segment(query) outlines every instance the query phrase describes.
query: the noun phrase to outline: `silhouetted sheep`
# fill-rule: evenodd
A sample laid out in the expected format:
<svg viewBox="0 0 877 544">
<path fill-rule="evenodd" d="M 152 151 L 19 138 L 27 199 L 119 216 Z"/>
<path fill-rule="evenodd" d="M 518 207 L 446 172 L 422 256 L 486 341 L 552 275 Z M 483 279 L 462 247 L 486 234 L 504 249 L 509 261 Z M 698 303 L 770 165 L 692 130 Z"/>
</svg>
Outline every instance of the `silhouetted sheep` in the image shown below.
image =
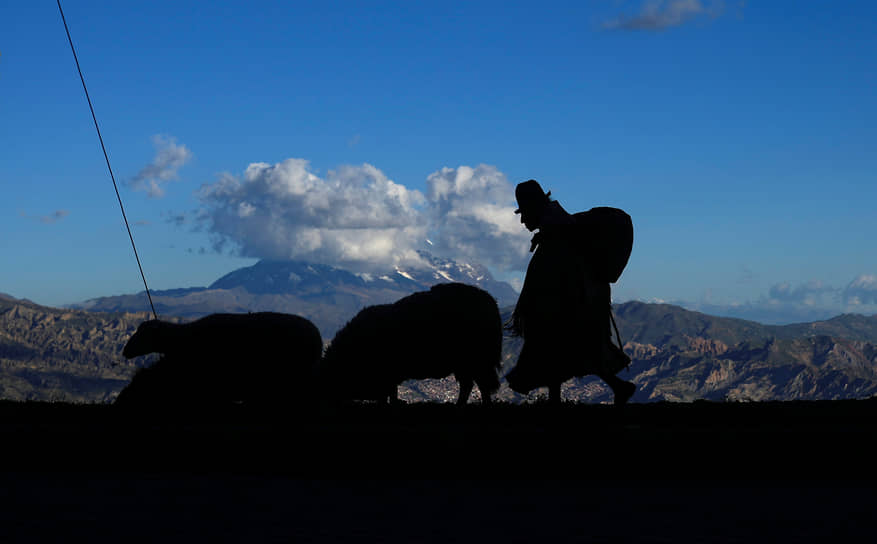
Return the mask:
<svg viewBox="0 0 877 544">
<path fill-rule="evenodd" d="M 429 290 L 407 296 L 392 304 L 376 305 L 365 308 L 338 332 L 324 354 L 321 372 L 323 383 L 337 398 L 365 400 L 397 401 L 397 385 L 408 379 L 440 378 L 453 374 L 461 387 L 457 404 L 466 404 L 474 383 L 479 387 L 483 403 L 488 403 L 499 387 L 498 373 L 501 361 L 502 325 L 497 303 L 492 296 L 480 288 L 459 283 L 437 284 Z"/>
<path fill-rule="evenodd" d="M 199 374 L 200 362 L 190 364 L 187 358 L 176 359 L 172 356 L 164 356 L 151 365 L 138 369 L 129 383 L 119 394 L 113 404 L 121 406 L 146 406 L 151 407 L 164 406 L 177 408 L 183 406 L 195 407 L 199 406 L 212 407 L 216 405 L 219 398 L 216 389 L 205 382 L 204 376 Z"/>
<path fill-rule="evenodd" d="M 273 404 L 294 403 L 313 394 L 314 379 L 322 351 L 322 339 L 316 326 L 305 318 L 296 315 L 268 312 L 243 314 L 212 314 L 189 323 L 175 323 L 154 319 L 142 323 L 123 348 L 123 356 L 130 358 L 156 352 L 165 355 L 152 366 L 138 372 L 116 400 L 117 404 L 144 404 L 178 403 L 207 404 L 239 402 L 254 404 Z"/>
</svg>

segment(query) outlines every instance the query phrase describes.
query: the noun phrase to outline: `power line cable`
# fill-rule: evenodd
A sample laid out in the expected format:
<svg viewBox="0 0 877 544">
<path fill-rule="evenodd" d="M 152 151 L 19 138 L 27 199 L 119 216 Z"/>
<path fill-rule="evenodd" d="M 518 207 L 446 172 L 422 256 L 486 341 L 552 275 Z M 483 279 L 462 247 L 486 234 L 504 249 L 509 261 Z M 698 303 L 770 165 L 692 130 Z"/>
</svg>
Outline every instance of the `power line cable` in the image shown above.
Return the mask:
<svg viewBox="0 0 877 544">
<path fill-rule="evenodd" d="M 61 5 L 60 0 L 57 0 L 57 3 L 79 75 L 87 100 L 105 159 L 121 211 L 122 215 L 144 286 L 154 318 L 158 318 L 147 283 L 145 276 L 123 205 L 118 188 L 101 134 L 94 110 L 82 72 L 68 26 Z"/>
</svg>

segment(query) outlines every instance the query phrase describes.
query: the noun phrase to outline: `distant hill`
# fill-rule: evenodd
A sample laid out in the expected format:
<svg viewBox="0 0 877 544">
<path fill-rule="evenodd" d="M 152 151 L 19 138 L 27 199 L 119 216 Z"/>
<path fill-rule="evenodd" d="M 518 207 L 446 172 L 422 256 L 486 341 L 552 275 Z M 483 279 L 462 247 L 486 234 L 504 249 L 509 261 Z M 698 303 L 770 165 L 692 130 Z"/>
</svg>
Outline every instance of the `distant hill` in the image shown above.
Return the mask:
<svg viewBox="0 0 877 544">
<path fill-rule="evenodd" d="M 629 370 L 622 371 L 621 376 L 638 384 L 634 402 L 710 400 L 815 400 L 868 398 L 877 395 L 877 316 L 842 315 L 827 321 L 781 326 L 764 325 L 744 320 L 710 316 L 671 305 L 630 302 L 616 306 L 616 314 L 626 350 L 634 360 Z M 126 361 L 121 355 L 121 348 L 140 322 L 149 318 L 149 313 L 101 312 L 48 308 L 8 296 L 0 299 L 0 398 L 18 400 L 59 400 L 79 402 L 106 402 L 112 400 L 131 378 L 138 367 L 150 364 L 154 355 Z M 408 382 L 400 388 L 400 398 L 410 401 L 455 399 L 456 385 L 454 378 Z M 611 393 L 596 377 L 573 379 L 563 385 L 564 398 L 584 402 L 611 402 Z M 520 338 L 504 338 L 503 371 L 508 371 L 516 362 L 521 343 Z M 526 400 L 503 385 L 498 398 L 513 402 Z M 331 305 L 312 302 L 314 311 L 324 311 L 328 315 L 335 311 Z M 535 391 L 529 399 L 540 398 L 546 391 Z M 184 293 L 183 298 L 212 290 Z M 228 292 L 247 293 L 241 286 Z M 505 307 L 504 318 L 508 317 L 511 306 Z"/>
<path fill-rule="evenodd" d="M 158 315 L 191 318 L 217 312 L 276 311 L 301 315 L 313 321 L 328 339 L 362 308 L 368 305 L 392 302 L 415 291 L 426 290 L 436 283 L 456 281 L 477 285 L 492 294 L 501 306 L 515 304 L 518 295 L 508 283 L 495 280 L 485 267 L 435 257 L 426 252 L 419 252 L 428 267 L 420 269 L 397 269 L 378 274 L 357 274 L 334 267 L 299 261 L 261 261 L 252 266 L 230 272 L 208 286 L 150 292 Z M 136 294 L 102 297 L 69 306 L 70 308 L 106 312 L 144 311 L 150 307 L 145 292 Z"/>
<path fill-rule="evenodd" d="M 121 355 L 121 348 L 139 324 L 148 317 L 148 313 L 94 313 L 43 307 L 27 301 L 7 297 L 0 299 L 0 398 L 16 400 L 54 400 L 74 402 L 109 402 L 128 382 L 139 364 L 148 364 L 149 358 L 142 361 L 126 361 Z"/>
<path fill-rule="evenodd" d="M 0 292 L 0 301 L 15 302 L 21 302 L 33 304 L 33 302 L 27 299 L 20 299 L 6 293 Z"/>
<path fill-rule="evenodd" d="M 822 335 L 877 344 L 877 315 L 844 314 L 825 321 L 784 325 L 768 325 L 736 318 L 719 317 L 683 309 L 678 306 L 666 304 L 652 304 L 633 301 L 616 306 L 616 316 L 619 326 L 627 330 L 623 339 L 640 343 L 667 346 L 678 346 L 687 344 L 685 338 L 696 337 L 708 338 L 730 344 L 769 338 L 790 339 Z"/>
<path fill-rule="evenodd" d="M 618 322 L 628 352 L 635 359 L 629 371 L 623 371 L 622 376 L 635 381 L 639 389 L 633 400 L 802 400 L 864 398 L 877 395 L 877 316 L 843 315 L 826 321 L 779 326 L 762 324 L 738 319 L 715 317 L 669 305 L 630 302 L 617 307 Z M 602 401 L 611 398 L 600 384 L 602 391 L 597 397 Z"/>
</svg>

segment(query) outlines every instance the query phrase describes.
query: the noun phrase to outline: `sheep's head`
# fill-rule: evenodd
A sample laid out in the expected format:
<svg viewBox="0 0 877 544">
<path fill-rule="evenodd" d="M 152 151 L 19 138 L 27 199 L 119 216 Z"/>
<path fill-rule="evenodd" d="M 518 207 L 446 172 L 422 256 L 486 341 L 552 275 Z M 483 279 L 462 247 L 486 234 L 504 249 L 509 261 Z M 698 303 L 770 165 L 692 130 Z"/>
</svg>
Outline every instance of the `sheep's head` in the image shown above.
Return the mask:
<svg viewBox="0 0 877 544">
<path fill-rule="evenodd" d="M 131 337 L 123 348 L 123 356 L 128 359 L 139 356 L 155 352 L 161 352 L 159 339 L 161 334 L 162 324 L 159 320 L 147 320 L 140 324 L 137 330 Z"/>
</svg>

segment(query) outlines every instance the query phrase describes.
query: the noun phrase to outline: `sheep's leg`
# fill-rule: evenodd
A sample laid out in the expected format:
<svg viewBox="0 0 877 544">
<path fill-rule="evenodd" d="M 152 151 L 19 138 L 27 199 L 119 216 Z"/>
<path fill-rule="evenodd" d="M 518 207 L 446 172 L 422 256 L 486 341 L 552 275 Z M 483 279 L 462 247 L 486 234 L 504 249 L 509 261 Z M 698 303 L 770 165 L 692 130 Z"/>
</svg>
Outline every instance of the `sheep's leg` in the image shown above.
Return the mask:
<svg viewBox="0 0 877 544">
<path fill-rule="evenodd" d="M 549 385 L 549 402 L 553 405 L 559 405 L 561 402 L 561 382 L 557 382 Z"/>
<path fill-rule="evenodd" d="M 482 405 L 489 405 L 493 402 L 490 394 L 486 392 L 486 388 L 479 383 L 477 384 L 481 393 Z"/>
<path fill-rule="evenodd" d="M 459 385 L 459 394 L 458 399 L 456 404 L 459 406 L 465 405 L 467 402 L 473 388 L 474 383 L 473 379 L 468 377 L 462 378 L 458 376 L 457 378 Z"/>
<path fill-rule="evenodd" d="M 404 404 L 398 397 L 398 387 L 395 383 L 388 391 L 387 397 L 389 405 L 393 405 Z"/>
</svg>

